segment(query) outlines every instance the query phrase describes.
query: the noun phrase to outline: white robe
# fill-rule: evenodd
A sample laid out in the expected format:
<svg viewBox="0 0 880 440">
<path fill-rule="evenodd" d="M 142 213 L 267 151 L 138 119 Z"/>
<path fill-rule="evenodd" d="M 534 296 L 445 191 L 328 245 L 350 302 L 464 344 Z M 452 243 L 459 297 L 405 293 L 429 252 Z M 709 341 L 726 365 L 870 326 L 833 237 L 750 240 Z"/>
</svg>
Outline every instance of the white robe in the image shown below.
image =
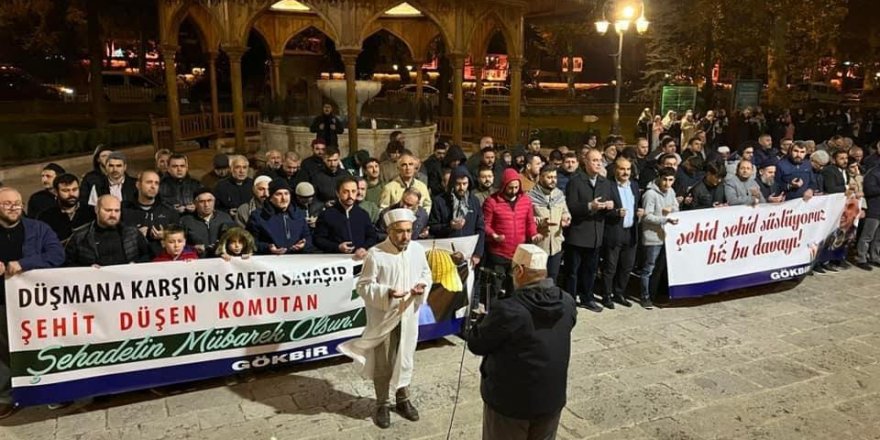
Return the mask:
<svg viewBox="0 0 880 440">
<path fill-rule="evenodd" d="M 367 320 L 366 326 L 362 336 L 339 345 L 339 351 L 354 360 L 355 367 L 365 379 L 372 379 L 374 367 L 374 348 L 389 339 L 391 331 L 400 323 L 401 330 L 398 354 L 391 381 L 391 389 L 395 390 L 410 385 L 414 363 L 414 355 L 418 339 L 419 307 L 427 301 L 427 296 L 432 285 L 432 277 L 423 246 L 412 241 L 404 252 L 400 251 L 387 239 L 369 250 L 363 264 L 363 269 L 356 287 L 357 292 L 364 301 Z M 407 292 L 419 284 L 425 284 L 425 294 L 416 296 L 408 295 L 401 299 L 391 297 L 388 291 L 395 290 Z"/>
</svg>

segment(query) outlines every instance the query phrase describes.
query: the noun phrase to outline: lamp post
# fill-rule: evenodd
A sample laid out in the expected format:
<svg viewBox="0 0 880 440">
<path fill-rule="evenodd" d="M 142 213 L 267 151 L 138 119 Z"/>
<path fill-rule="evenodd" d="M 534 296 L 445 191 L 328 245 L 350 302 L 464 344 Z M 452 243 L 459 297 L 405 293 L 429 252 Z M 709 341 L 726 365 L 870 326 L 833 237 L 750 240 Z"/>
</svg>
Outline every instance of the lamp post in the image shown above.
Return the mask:
<svg viewBox="0 0 880 440">
<path fill-rule="evenodd" d="M 642 34 L 647 31 L 649 23 L 645 17 L 645 8 L 644 1 L 630 1 L 626 0 L 618 1 L 611 0 L 605 3 L 602 9 L 602 18 L 594 23 L 597 31 L 600 35 L 605 35 L 611 25 L 606 16 L 607 10 L 614 20 L 613 26 L 618 36 L 618 51 L 614 55 L 616 62 L 616 83 L 612 125 L 611 133 L 620 135 L 620 99 L 622 83 L 622 57 L 624 34 L 629 28 L 635 16 L 639 15 L 635 22 L 637 33 Z"/>
</svg>

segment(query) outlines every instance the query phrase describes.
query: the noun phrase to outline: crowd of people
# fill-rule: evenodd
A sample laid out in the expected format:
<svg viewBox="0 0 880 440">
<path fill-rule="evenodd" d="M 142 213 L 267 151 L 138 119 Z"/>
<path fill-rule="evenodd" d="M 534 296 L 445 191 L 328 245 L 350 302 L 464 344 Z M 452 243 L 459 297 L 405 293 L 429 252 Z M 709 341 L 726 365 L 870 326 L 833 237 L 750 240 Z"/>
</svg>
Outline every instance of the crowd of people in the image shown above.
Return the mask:
<svg viewBox="0 0 880 440">
<path fill-rule="evenodd" d="M 652 309 L 664 272 L 664 225 L 677 223 L 677 211 L 785 201 L 838 192 L 863 199 L 863 218 L 853 265 L 867 271 L 880 265 L 880 161 L 873 125 L 846 112 L 838 117 L 783 113 L 777 117 L 747 110 L 730 125 L 721 109 L 699 118 L 689 111 L 683 118 L 642 115 L 638 136 L 630 144 L 622 136 L 610 136 L 601 143 L 593 136 L 582 145 L 544 147 L 536 137 L 520 148 L 500 148 L 490 136 L 481 138 L 478 150 L 469 158 L 460 147 L 439 139 L 430 156 L 422 159 L 407 149 L 405 135 L 395 131 L 379 158 L 358 150 L 343 159 L 335 143 L 315 138 L 308 158 L 270 148 L 258 161 L 237 155 L 216 155 L 212 169 L 199 180 L 190 177 L 188 156 L 161 149 L 155 156 L 155 167 L 132 174 L 125 153 L 98 146 L 93 156 L 93 168 L 81 178 L 50 162 L 39 176 L 43 188 L 26 199 L 15 188 L 0 187 L 0 271 L 10 277 L 27 270 L 63 266 L 104 266 L 142 262 L 318 253 L 348 254 L 360 261 L 391 232 L 386 214 L 402 209 L 413 213 L 408 240 L 479 236 L 471 262 L 499 275 L 498 291 L 514 289 L 513 259 L 520 245 L 531 244 L 546 252 L 546 276 L 577 300 L 577 306 L 596 312 L 632 304 L 627 293 L 632 276 L 639 278 L 637 300 L 645 309 Z M 0 393 L 0 415 L 9 411 L 8 350 L 3 351 L 0 374 L 7 387 Z M 814 273 L 835 272 L 850 266 L 845 259 L 815 267 Z M 336 132 L 335 122 L 318 128 L 328 136 Z M 834 119 L 834 130 L 819 123 Z"/>
</svg>

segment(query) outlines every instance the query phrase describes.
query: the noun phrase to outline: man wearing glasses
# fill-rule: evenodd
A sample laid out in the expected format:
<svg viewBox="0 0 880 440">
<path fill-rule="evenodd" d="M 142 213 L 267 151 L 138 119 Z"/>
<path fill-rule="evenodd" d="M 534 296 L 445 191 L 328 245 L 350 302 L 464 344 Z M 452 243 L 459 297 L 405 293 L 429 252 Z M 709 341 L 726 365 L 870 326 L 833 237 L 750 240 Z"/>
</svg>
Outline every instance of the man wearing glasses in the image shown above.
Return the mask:
<svg viewBox="0 0 880 440">
<path fill-rule="evenodd" d="M 42 222 L 23 217 L 22 212 L 23 206 L 21 194 L 13 188 L 0 188 L 0 273 L 9 278 L 28 270 L 61 266 L 65 260 L 63 248 L 56 235 L 49 226 Z M 12 414 L 14 407 L 11 397 L 11 381 L 9 358 L 9 344 L 7 330 L 5 296 L 5 283 L 0 282 L 0 420 Z"/>
</svg>

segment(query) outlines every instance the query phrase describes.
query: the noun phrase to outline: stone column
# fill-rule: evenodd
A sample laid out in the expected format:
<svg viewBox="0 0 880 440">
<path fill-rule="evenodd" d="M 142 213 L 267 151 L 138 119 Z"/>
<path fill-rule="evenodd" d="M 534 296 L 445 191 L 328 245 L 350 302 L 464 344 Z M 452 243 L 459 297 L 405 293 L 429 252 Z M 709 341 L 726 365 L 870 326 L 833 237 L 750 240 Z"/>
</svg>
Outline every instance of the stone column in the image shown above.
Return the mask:
<svg viewBox="0 0 880 440">
<path fill-rule="evenodd" d="M 361 50 L 357 49 L 339 50 L 345 67 L 347 107 L 348 113 L 349 147 L 349 154 L 358 150 L 357 123 L 358 123 L 356 81 L 356 62 Z"/>
<path fill-rule="evenodd" d="M 175 150 L 181 136 L 180 131 L 180 116 L 179 101 L 176 72 L 175 57 L 179 47 L 175 45 L 161 45 L 160 50 L 165 68 L 165 78 L 167 98 L 167 108 L 168 118 L 171 130 L 172 144 L 170 149 Z"/>
<path fill-rule="evenodd" d="M 282 90 L 281 69 L 281 65 L 283 61 L 284 55 L 276 56 L 272 55 L 272 69 L 273 67 L 272 84 L 273 94 L 276 99 L 283 99 L 284 95 L 284 91 Z"/>
<path fill-rule="evenodd" d="M 243 92 L 241 66 L 241 58 L 248 48 L 239 46 L 233 46 L 229 47 L 223 47 L 230 61 L 231 94 L 233 106 L 233 116 L 235 139 L 235 152 L 239 154 L 247 154 L 247 147 L 245 137 L 245 126 Z"/>
<path fill-rule="evenodd" d="M 218 88 L 217 83 L 216 64 L 217 52 L 207 52 L 208 66 L 208 71 L 210 84 L 212 121 L 214 130 L 217 134 L 218 139 L 222 137 L 223 135 L 219 113 Z"/>
<path fill-rule="evenodd" d="M 483 78 L 482 78 L 485 65 L 482 59 L 474 61 L 473 70 L 475 77 L 475 112 L 474 116 L 475 120 L 474 126 L 480 132 L 476 134 L 481 137 L 488 134 L 484 132 L 483 121 Z"/>
<path fill-rule="evenodd" d="M 510 144 L 515 144 L 521 141 L 519 138 L 520 134 L 521 101 L 522 79 L 522 69 L 524 62 L 523 57 L 513 57 L 509 59 L 510 79 L 511 89 L 510 87 L 509 112 L 509 124 L 510 138 L 506 141 Z"/>
<path fill-rule="evenodd" d="M 463 87 L 464 65 L 466 54 L 449 54 L 449 58 L 453 68 L 453 121 L 453 142 L 458 145 L 461 145 L 463 141 Z"/>
</svg>

